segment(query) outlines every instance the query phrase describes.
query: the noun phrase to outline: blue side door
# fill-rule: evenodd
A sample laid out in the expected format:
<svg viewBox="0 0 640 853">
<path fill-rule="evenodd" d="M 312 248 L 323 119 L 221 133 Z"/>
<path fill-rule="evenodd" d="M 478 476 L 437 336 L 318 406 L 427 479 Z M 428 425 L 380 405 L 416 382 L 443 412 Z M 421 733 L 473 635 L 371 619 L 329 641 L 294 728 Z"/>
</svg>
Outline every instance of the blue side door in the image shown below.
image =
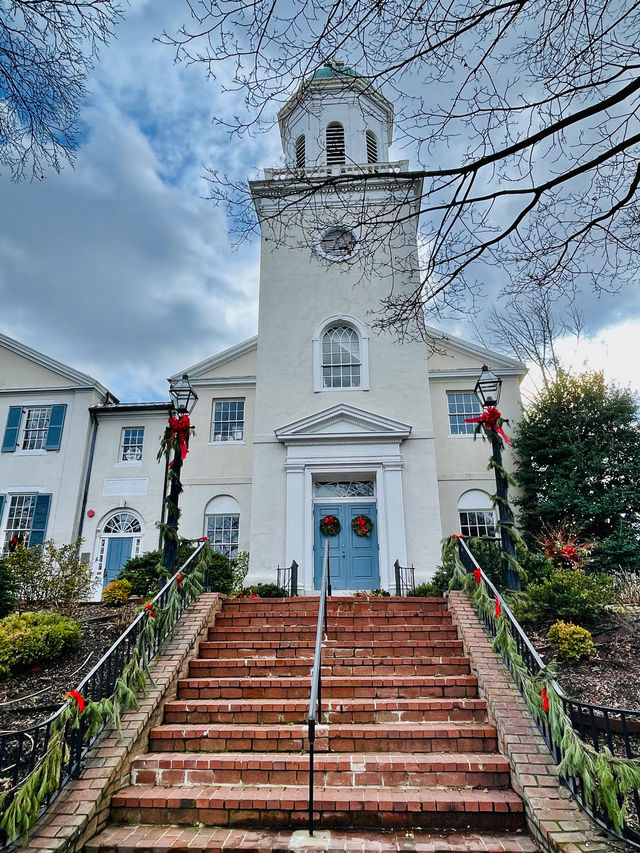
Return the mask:
<svg viewBox="0 0 640 853">
<path fill-rule="evenodd" d="M 361 590 L 379 588 L 378 543 L 376 506 L 374 502 L 324 503 L 314 505 L 314 586 L 317 590 L 321 584 L 322 564 L 325 540 L 328 539 L 330 546 L 331 585 L 334 590 Z M 334 515 L 340 520 L 341 531 L 337 536 L 326 537 L 321 534 L 319 527 L 320 519 L 327 515 Z M 370 536 L 358 536 L 352 529 L 352 520 L 360 515 L 366 515 L 373 521 L 373 528 Z"/>
<path fill-rule="evenodd" d="M 133 542 L 133 537 L 112 538 L 108 540 L 105 568 L 104 585 L 105 585 L 116 579 L 119 572 L 131 555 Z"/>
</svg>

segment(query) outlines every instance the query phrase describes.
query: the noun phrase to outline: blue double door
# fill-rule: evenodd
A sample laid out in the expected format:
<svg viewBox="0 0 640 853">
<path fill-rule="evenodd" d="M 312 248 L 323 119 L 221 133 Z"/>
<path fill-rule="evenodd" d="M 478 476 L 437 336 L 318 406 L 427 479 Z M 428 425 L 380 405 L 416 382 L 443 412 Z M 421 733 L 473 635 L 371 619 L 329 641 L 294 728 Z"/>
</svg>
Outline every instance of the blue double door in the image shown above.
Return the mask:
<svg viewBox="0 0 640 853">
<path fill-rule="evenodd" d="M 331 584 L 333 590 L 359 590 L 376 589 L 380 587 L 379 571 L 376 502 L 363 502 L 333 503 L 328 502 L 314 504 L 314 588 L 319 589 L 322 576 L 322 565 L 325 541 L 329 541 Z M 337 536 L 324 537 L 320 531 L 320 520 L 329 514 L 340 519 L 341 531 Z M 368 516 L 374 524 L 370 536 L 358 536 L 352 529 L 352 520 L 361 515 Z"/>
</svg>

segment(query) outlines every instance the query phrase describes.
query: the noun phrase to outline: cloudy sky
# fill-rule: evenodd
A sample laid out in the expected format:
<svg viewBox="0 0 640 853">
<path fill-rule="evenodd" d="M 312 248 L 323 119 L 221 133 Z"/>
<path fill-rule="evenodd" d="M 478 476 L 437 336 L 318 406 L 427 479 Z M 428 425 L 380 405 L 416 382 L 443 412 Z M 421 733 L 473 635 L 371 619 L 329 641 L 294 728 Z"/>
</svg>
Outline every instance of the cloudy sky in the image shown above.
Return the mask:
<svg viewBox="0 0 640 853">
<path fill-rule="evenodd" d="M 105 49 L 88 85 L 92 93 L 81 111 L 86 136 L 74 167 L 47 174 L 45 181 L 14 183 L 0 175 L 0 291 L 2 295 L 1 331 L 102 381 L 122 400 L 166 399 L 167 376 L 255 333 L 257 325 L 258 248 L 255 241 L 234 252 L 230 249 L 224 212 L 206 200 L 205 164 L 238 175 L 254 175 L 256 168 L 278 164 L 280 153 L 278 131 L 256 139 L 229 140 L 210 118 L 243 110 L 242 95 L 221 97 L 218 82 L 207 79 L 201 67 L 174 64 L 171 49 L 152 40 L 164 30 L 175 31 L 186 16 L 186 4 L 173 0 L 132 0 L 110 46 Z M 564 347 L 574 366 L 581 367 L 586 357 L 624 385 L 640 386 L 636 365 L 640 335 L 640 300 L 637 289 L 599 299 L 586 294 L 581 299 L 591 337 L 575 354 L 569 341 Z M 474 336 L 471 327 L 455 321 L 448 328 L 459 335 Z"/>
</svg>

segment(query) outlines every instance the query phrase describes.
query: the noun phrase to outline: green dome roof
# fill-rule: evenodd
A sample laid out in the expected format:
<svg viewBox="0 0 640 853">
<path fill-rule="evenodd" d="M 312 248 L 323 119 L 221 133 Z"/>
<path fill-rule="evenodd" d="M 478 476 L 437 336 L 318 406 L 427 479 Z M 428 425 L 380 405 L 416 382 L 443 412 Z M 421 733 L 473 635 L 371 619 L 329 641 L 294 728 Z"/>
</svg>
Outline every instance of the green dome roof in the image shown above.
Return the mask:
<svg viewBox="0 0 640 853">
<path fill-rule="evenodd" d="M 315 72 L 312 79 L 333 78 L 341 76 L 362 77 L 360 74 L 353 69 L 342 62 L 337 60 L 327 60 L 324 65 L 318 68 Z"/>
</svg>

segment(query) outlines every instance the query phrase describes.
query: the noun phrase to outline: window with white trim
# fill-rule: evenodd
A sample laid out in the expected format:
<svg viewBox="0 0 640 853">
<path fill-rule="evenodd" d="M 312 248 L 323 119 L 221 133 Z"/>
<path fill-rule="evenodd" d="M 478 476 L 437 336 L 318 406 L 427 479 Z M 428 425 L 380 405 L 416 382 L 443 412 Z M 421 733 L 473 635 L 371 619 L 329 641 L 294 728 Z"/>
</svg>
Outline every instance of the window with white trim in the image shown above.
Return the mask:
<svg viewBox="0 0 640 853">
<path fill-rule="evenodd" d="M 359 388 L 361 383 L 361 368 L 360 339 L 355 329 L 347 325 L 337 325 L 327 330 L 322 337 L 322 383 L 324 388 Z"/>
<path fill-rule="evenodd" d="M 51 418 L 51 406 L 39 406 L 35 407 L 24 407 L 21 425 L 21 434 L 19 440 L 19 448 L 23 450 L 39 450 L 44 449 Z"/>
<path fill-rule="evenodd" d="M 119 457 L 119 461 L 133 463 L 142 461 L 143 457 L 144 427 L 122 427 Z"/>
<path fill-rule="evenodd" d="M 454 436 L 461 435 L 474 435 L 476 424 L 472 423 L 465 423 L 465 419 L 476 417 L 482 413 L 482 408 L 478 400 L 472 391 L 459 392 L 447 392 L 448 415 L 450 435 Z"/>
<path fill-rule="evenodd" d="M 239 544 L 239 531 L 240 509 L 238 502 L 231 495 L 218 495 L 210 501 L 205 508 L 204 531 L 213 549 L 231 558 L 237 556 Z"/>
<path fill-rule="evenodd" d="M 7 520 L 5 527 L 5 534 L 3 550 L 7 551 L 10 542 L 15 539 L 23 545 L 28 546 L 34 517 L 36 502 L 36 495 L 22 494 L 24 495 L 12 495 L 10 499 Z"/>
<path fill-rule="evenodd" d="M 458 510 L 461 535 L 473 537 L 496 537 L 496 522 L 495 513 L 490 496 L 484 491 L 477 489 L 472 489 L 462 494 L 458 502 Z"/>
<path fill-rule="evenodd" d="M 211 442 L 239 442 L 244 440 L 245 406 L 244 399 L 213 400 L 213 411 L 211 437 Z"/>
</svg>

